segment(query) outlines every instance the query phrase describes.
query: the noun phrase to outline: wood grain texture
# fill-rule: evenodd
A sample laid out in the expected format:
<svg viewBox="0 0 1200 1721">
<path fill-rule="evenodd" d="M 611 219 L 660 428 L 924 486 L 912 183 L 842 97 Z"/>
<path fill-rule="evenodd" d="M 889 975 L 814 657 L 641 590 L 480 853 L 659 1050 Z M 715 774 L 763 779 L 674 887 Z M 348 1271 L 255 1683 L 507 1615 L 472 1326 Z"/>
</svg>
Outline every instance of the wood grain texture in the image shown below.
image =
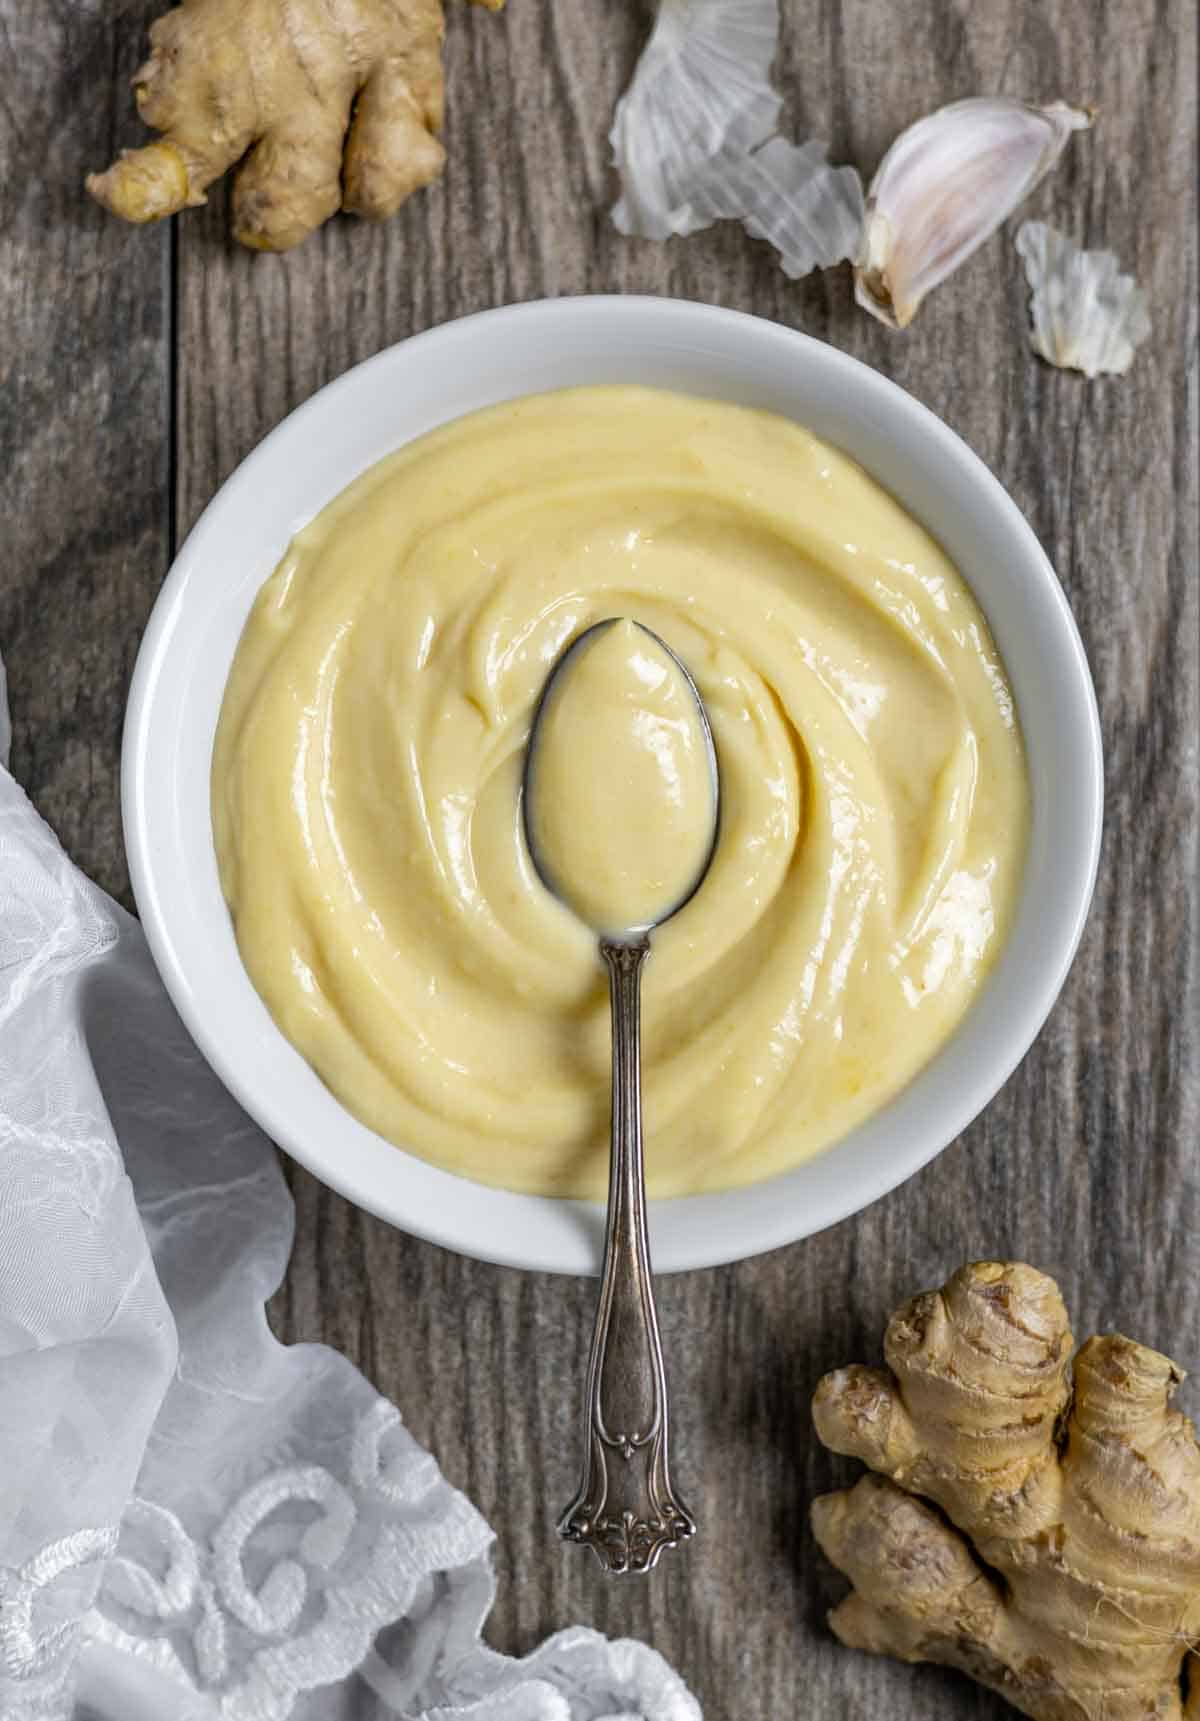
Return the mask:
<svg viewBox="0 0 1200 1721">
<path fill-rule="evenodd" d="M 1023 1257 L 1057 1274 L 1080 1332 L 1119 1327 L 1200 1370 L 1200 1039 L 1197 1015 L 1198 775 L 1195 248 L 1190 216 L 1195 137 L 1195 12 L 1187 0 L 942 0 L 900 9 L 879 0 L 786 0 L 781 82 L 796 135 L 819 135 L 869 173 L 896 130 L 941 101 L 985 91 L 1094 101 L 1102 118 L 1025 210 L 1117 254 L 1150 290 L 1155 332 L 1127 378 L 1090 383 L 1039 365 L 1024 346 L 1025 294 L 1009 228 L 932 298 L 907 336 L 894 337 L 853 308 L 845 272 L 790 285 L 765 249 L 729 226 L 665 245 L 625 241 L 610 228 L 606 130 L 649 16 L 616 0 L 513 0 L 499 19 L 453 6 L 447 44 L 450 164 L 445 179 L 382 230 L 339 220 L 290 258 L 255 258 L 229 245 L 223 196 L 178 224 L 174 336 L 166 285 L 167 237 L 105 223 L 70 191 L 112 126 L 111 73 L 136 59 L 139 12 L 102 26 L 85 12 L 0 0 L 0 19 L 28 33 L 50 86 L 88 76 L 87 100 L 61 98 L 31 130 L 30 110 L 0 113 L 28 177 L 0 188 L 16 211 L 1 240 L 0 325 L 10 564 L 0 578 L 4 647 L 12 663 L 18 770 L 82 864 L 112 888 L 124 883 L 115 801 L 116 741 L 125 673 L 164 562 L 167 381 L 176 363 L 174 509 L 186 527 L 241 458 L 289 410 L 349 365 L 420 328 L 497 303 L 581 291 L 673 293 L 739 307 L 800 327 L 879 367 L 940 413 L 984 457 L 1030 519 L 1061 575 L 1089 650 L 1104 722 L 1108 806 L 1100 882 L 1080 956 L 1042 1037 L 998 1099 L 956 1145 L 888 1200 L 817 1238 L 740 1266 L 665 1281 L 661 1309 L 679 1422 L 678 1479 L 704 1535 L 645 1582 L 614 1584 L 551 1531 L 576 1477 L 576 1407 L 593 1301 L 588 1284 L 487 1268 L 414 1241 L 363 1215 L 295 1169 L 297 1249 L 273 1313 L 282 1336 L 335 1343 L 363 1367 L 496 1526 L 500 1593 L 490 1635 L 517 1651 L 571 1619 L 647 1639 L 681 1669 L 714 1721 L 988 1719 L 1012 1712 L 956 1676 L 856 1657 L 831 1641 L 822 1615 L 844 1586 L 819 1558 L 806 1524 L 811 1497 L 855 1472 L 815 1444 L 807 1401 L 828 1366 L 877 1356 L 888 1311 L 972 1256 Z"/>
<path fill-rule="evenodd" d="M 84 869 L 118 894 L 128 890 L 120 830 L 117 771 L 125 692 L 142 626 L 170 558 L 170 232 L 139 233 L 114 223 L 81 195 L 81 173 L 106 161 L 139 130 L 127 86 L 138 59 L 144 10 L 141 2 L 119 14 L 75 0 L 0 0 L 0 514 L 5 532 L 0 577 L 0 649 L 6 658 L 15 720 L 13 769 Z"/>
</svg>

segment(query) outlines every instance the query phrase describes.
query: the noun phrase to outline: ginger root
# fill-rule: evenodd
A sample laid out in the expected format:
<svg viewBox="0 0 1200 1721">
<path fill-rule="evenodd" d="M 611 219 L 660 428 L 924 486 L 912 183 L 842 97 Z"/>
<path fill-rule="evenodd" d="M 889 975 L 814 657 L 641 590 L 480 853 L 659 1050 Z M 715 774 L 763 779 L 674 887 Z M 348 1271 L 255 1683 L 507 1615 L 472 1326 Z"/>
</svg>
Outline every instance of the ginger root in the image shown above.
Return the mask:
<svg viewBox="0 0 1200 1721">
<path fill-rule="evenodd" d="M 439 176 L 445 153 L 438 139 L 443 113 L 441 0 L 231 0 L 185 0 L 150 26 L 151 55 L 133 79 L 140 114 L 163 138 L 122 155 L 106 172 L 88 176 L 86 189 L 103 205 L 129 222 L 144 223 L 205 202 L 205 189 L 245 155 L 233 194 L 235 236 L 250 248 L 279 251 L 295 246 L 339 208 L 374 219 L 387 218 L 415 190 Z M 478 0 L 496 10 L 504 0 Z"/>
<path fill-rule="evenodd" d="M 1047 1721 L 1200 1721 L 1200 1657 L 1188 1654 L 1200 1638 L 1200 1447 L 1192 1423 L 1167 1404 L 1183 1375 L 1168 1358 L 1117 1335 L 1091 1338 L 1075 1356 L 1066 1312 L 1054 1281 L 1023 1264 L 978 1263 L 961 1268 L 940 1291 L 920 1295 L 892 1317 L 884 1343 L 889 1372 L 851 1365 L 822 1379 L 812 1405 L 817 1433 L 827 1448 L 862 1459 L 873 1470 L 848 1491 L 820 1497 L 812 1510 L 816 1540 L 855 1588 L 829 1616 L 833 1631 L 848 1646 L 958 1668 L 1003 1695 L 1019 1712 Z"/>
</svg>

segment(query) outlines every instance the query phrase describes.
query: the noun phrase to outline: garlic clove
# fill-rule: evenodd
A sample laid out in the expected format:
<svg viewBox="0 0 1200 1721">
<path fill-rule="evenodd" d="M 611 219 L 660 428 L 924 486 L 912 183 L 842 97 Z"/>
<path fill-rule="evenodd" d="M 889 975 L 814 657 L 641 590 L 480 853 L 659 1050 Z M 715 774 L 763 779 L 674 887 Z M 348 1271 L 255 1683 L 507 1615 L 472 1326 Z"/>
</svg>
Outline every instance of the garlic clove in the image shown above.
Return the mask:
<svg viewBox="0 0 1200 1721">
<path fill-rule="evenodd" d="M 1151 327 L 1146 295 L 1131 276 L 1119 275 L 1116 255 L 1108 251 L 1083 251 L 1045 222 L 1027 221 L 1018 230 L 1015 241 L 1031 291 L 1031 343 L 1035 351 L 1054 367 L 1079 369 L 1090 379 L 1102 374 L 1123 374 L 1131 364 L 1136 348 L 1149 335 Z"/>
<path fill-rule="evenodd" d="M 862 257 L 855 273 L 857 303 L 894 329 L 909 324 L 925 295 L 949 275 L 991 235 L 1055 165 L 1073 132 L 1091 126 L 1091 113 L 1058 101 L 1043 109 L 1011 99 L 986 97 L 955 102 L 909 127 L 889 148 L 868 190 Z"/>
<path fill-rule="evenodd" d="M 628 91 L 617 106 L 611 138 L 623 192 L 613 211 L 614 224 L 624 233 L 654 238 L 694 232 L 719 219 L 739 219 L 751 236 L 768 240 L 779 252 L 785 273 L 794 278 L 858 255 L 863 215 L 862 183 L 853 167 L 831 168 L 824 143 L 812 141 L 798 147 L 774 133 L 782 101 L 768 77 L 778 44 L 778 0 L 662 0 L 655 26 Z"/>
</svg>

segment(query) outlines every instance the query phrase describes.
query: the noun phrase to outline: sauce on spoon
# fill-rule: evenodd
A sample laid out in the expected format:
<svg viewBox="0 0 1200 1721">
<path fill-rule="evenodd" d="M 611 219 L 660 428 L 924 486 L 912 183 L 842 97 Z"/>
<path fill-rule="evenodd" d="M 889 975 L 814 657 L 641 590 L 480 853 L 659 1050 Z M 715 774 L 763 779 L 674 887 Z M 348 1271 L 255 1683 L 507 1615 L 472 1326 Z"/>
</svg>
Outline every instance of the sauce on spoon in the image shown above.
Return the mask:
<svg viewBox="0 0 1200 1721">
<path fill-rule="evenodd" d="M 652 632 L 626 618 L 590 628 L 563 657 L 548 685 L 536 719 L 526 804 L 527 835 L 539 871 L 555 894 L 592 930 L 613 940 L 629 939 L 669 918 L 693 894 L 711 859 L 716 827 L 716 788 L 711 741 L 699 699 L 682 665 Z"/>
</svg>

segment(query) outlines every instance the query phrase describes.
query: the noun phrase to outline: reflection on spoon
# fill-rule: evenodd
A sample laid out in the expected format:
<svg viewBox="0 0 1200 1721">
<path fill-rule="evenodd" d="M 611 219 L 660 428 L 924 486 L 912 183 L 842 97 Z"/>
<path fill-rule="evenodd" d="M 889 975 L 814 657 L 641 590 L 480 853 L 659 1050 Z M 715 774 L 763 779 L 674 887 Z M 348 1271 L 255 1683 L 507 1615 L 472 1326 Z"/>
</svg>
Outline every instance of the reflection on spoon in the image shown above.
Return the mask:
<svg viewBox="0 0 1200 1721">
<path fill-rule="evenodd" d="M 586 1455 L 579 1493 L 560 1521 L 563 1536 L 590 1545 L 611 1572 L 649 1571 L 665 1548 L 694 1533 L 695 1523 L 673 1493 L 669 1468 L 666 1380 L 649 1263 L 642 1135 L 640 1064 L 640 980 L 653 929 L 678 911 L 698 889 L 712 861 L 719 823 L 719 776 L 711 729 L 698 691 L 684 665 L 657 636 L 637 623 L 613 618 L 590 627 L 561 655 L 544 689 L 531 732 L 523 788 L 523 819 L 532 862 L 547 887 L 596 932 L 610 976 L 613 1061 L 612 1146 L 604 1266 L 589 1364 L 585 1418 Z"/>
</svg>

